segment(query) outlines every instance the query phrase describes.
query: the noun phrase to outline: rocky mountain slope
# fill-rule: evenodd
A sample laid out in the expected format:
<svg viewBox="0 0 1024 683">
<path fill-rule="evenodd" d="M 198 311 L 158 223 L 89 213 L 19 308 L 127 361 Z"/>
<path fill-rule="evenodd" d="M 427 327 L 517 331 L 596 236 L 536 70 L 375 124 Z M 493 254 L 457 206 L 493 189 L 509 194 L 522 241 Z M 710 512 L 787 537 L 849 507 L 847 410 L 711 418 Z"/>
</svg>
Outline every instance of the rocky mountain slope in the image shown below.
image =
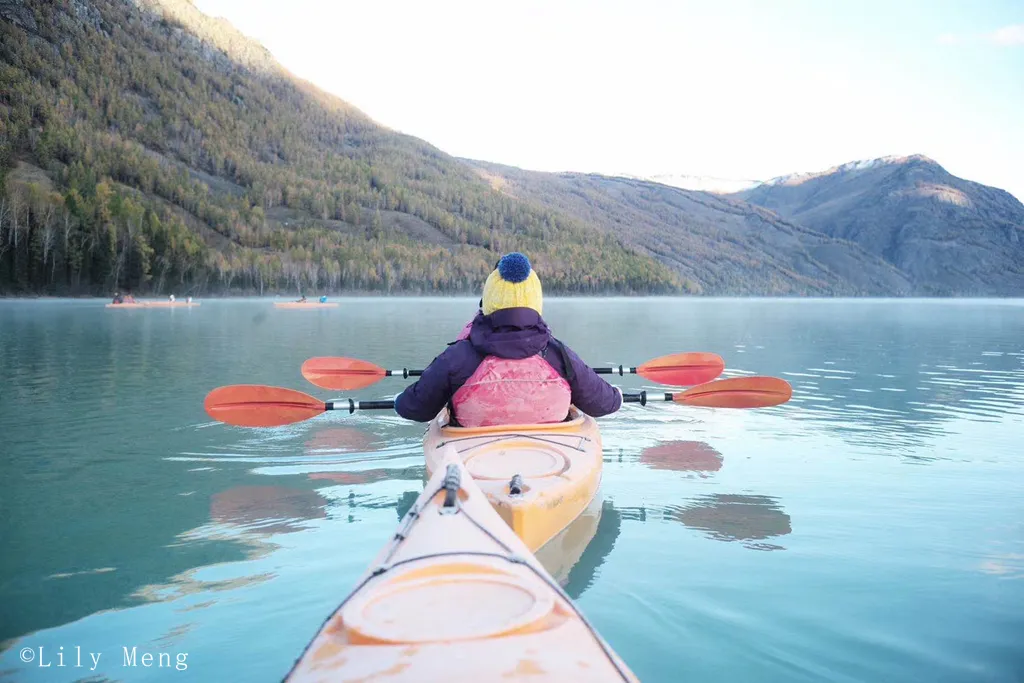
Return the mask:
<svg viewBox="0 0 1024 683">
<path fill-rule="evenodd" d="M 684 275 L 689 291 L 725 295 L 755 294 L 776 295 L 897 295 L 909 293 L 911 283 L 895 268 L 851 242 L 834 238 L 786 220 L 771 212 L 744 202 L 702 192 L 684 190 L 641 180 L 572 173 L 555 174 L 529 171 L 485 162 L 465 160 L 497 190 L 567 214 L 595 226 L 652 255 Z"/>
<path fill-rule="evenodd" d="M 784 218 L 830 236 L 856 242 L 868 252 L 884 259 L 907 275 L 916 293 L 936 295 L 1021 295 L 1024 291 L 1024 205 L 1008 192 L 955 177 L 930 158 L 918 155 L 849 163 L 818 173 L 781 177 L 731 196 L 773 211 Z"/>
</svg>

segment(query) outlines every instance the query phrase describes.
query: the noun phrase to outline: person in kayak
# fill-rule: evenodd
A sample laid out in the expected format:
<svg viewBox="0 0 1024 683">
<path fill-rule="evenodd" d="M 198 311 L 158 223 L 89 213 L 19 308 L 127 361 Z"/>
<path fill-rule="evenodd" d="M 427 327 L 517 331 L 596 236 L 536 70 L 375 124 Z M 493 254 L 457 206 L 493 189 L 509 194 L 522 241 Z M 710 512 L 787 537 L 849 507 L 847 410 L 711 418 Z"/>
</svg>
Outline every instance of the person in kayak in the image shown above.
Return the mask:
<svg viewBox="0 0 1024 683">
<path fill-rule="evenodd" d="M 124 303 L 124 298 L 119 292 L 115 292 L 115 293 L 112 304 L 120 304 Z"/>
<path fill-rule="evenodd" d="M 321 295 L 319 299 L 319 302 L 322 303 L 327 303 L 327 299 L 328 300 L 326 295 Z"/>
<path fill-rule="evenodd" d="M 418 381 L 406 388 L 395 400 L 395 411 L 404 418 L 427 423 L 447 406 L 454 422 L 467 427 L 560 422 L 568 416 L 570 405 L 595 418 L 616 412 L 622 405 L 622 392 L 606 382 L 569 348 L 553 337 L 542 317 L 542 290 L 540 281 L 525 255 L 516 252 L 504 255 L 485 283 L 481 310 L 473 320 L 468 338 L 455 342 L 431 362 Z"/>
</svg>

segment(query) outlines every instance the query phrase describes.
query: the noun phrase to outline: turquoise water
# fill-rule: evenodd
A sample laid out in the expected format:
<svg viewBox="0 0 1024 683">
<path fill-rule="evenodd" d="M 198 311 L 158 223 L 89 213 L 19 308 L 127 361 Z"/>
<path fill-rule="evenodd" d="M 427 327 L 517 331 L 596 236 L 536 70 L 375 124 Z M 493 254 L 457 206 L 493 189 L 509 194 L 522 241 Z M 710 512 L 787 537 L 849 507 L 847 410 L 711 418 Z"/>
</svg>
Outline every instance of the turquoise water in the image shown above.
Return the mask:
<svg viewBox="0 0 1024 683">
<path fill-rule="evenodd" d="M 544 311 L 555 332 L 592 364 L 635 364 L 666 352 L 714 351 L 726 358 L 727 374 L 769 374 L 787 378 L 795 398 L 786 406 L 758 411 L 709 410 L 662 404 L 629 407 L 600 422 L 606 449 L 600 522 L 588 547 L 562 580 L 596 627 L 643 681 L 1022 681 L 1024 669 L 1024 301 L 793 301 L 779 300 L 551 299 Z M 298 366 L 310 355 L 350 355 L 391 367 L 422 367 L 459 331 L 477 303 L 468 299 L 352 299 L 329 311 L 278 311 L 264 301 L 207 301 L 193 310 L 106 310 L 101 301 L 0 302 L 0 680 L 278 680 L 368 564 L 422 486 L 421 427 L 389 414 L 331 414 L 284 429 L 249 430 L 213 423 L 202 410 L 203 396 L 216 385 L 265 382 L 332 398 L 303 381 Z M 392 397 L 406 382 L 391 378 L 354 396 L 364 399 Z M 136 666 L 125 666 L 123 648 L 136 648 Z M 637 377 L 618 381 L 627 390 L 645 386 Z"/>
</svg>

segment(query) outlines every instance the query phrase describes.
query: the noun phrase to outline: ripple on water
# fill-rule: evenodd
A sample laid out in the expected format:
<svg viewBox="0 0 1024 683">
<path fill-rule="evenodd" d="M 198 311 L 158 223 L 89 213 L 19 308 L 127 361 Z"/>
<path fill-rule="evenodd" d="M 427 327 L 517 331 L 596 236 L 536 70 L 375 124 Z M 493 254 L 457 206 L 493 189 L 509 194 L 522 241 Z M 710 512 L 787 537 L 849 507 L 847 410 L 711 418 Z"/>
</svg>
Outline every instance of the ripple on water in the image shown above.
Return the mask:
<svg viewBox="0 0 1024 683">
<path fill-rule="evenodd" d="M 791 407 L 795 408 L 794 419 L 810 421 L 855 442 L 875 447 L 886 447 L 903 456 L 927 460 L 933 458 L 921 448 L 955 427 L 958 421 L 993 423 L 1024 415 L 1024 372 L 1021 368 L 991 367 L 986 362 L 1002 362 L 1002 352 L 984 352 L 979 360 L 965 365 L 949 363 L 921 364 L 913 374 L 872 373 L 870 377 L 863 377 L 852 371 L 842 371 L 845 377 L 816 374 L 841 372 L 814 365 L 800 371 L 786 371 L 781 374 L 798 379 L 812 377 L 821 382 L 842 378 L 850 385 L 843 391 L 823 391 L 818 383 L 796 381 Z"/>
</svg>

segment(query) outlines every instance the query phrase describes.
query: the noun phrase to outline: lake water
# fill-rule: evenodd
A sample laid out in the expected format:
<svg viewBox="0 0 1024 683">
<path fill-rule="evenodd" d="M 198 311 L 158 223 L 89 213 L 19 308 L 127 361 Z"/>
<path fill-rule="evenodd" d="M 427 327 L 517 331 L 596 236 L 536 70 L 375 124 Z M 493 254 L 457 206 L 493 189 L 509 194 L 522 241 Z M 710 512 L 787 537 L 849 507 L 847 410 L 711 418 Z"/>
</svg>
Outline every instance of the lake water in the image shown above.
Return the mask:
<svg viewBox="0 0 1024 683">
<path fill-rule="evenodd" d="M 714 351 L 725 357 L 727 373 L 780 375 L 795 386 L 791 403 L 757 412 L 698 409 L 668 404 L 629 406 L 600 422 L 606 450 L 600 521 L 576 565 L 559 569 L 570 593 L 602 634 L 643 681 L 1019 682 L 1024 679 L 1024 301 L 835 301 L 634 299 L 549 300 L 544 313 L 557 334 L 592 364 L 637 364 L 655 356 L 678 351 Z M 303 381 L 298 368 L 311 355 L 349 355 L 390 367 L 421 368 L 441 351 L 475 309 L 476 299 L 343 299 L 338 310 L 276 311 L 268 300 L 210 301 L 193 310 L 107 310 L 100 301 L 0 301 L 0 680 L 278 680 L 376 554 L 422 486 L 421 427 L 390 414 L 330 414 L 286 428 L 253 431 L 214 423 L 202 411 L 203 395 L 220 384 L 271 383 L 333 398 Z M 124 666 L 124 649 L 185 656 L 185 670 Z M 362 399 L 393 397 L 406 381 L 388 379 L 354 395 Z M 644 380 L 624 377 L 618 384 L 635 391 Z M 95 671 L 87 653 L 101 653 Z"/>
</svg>

